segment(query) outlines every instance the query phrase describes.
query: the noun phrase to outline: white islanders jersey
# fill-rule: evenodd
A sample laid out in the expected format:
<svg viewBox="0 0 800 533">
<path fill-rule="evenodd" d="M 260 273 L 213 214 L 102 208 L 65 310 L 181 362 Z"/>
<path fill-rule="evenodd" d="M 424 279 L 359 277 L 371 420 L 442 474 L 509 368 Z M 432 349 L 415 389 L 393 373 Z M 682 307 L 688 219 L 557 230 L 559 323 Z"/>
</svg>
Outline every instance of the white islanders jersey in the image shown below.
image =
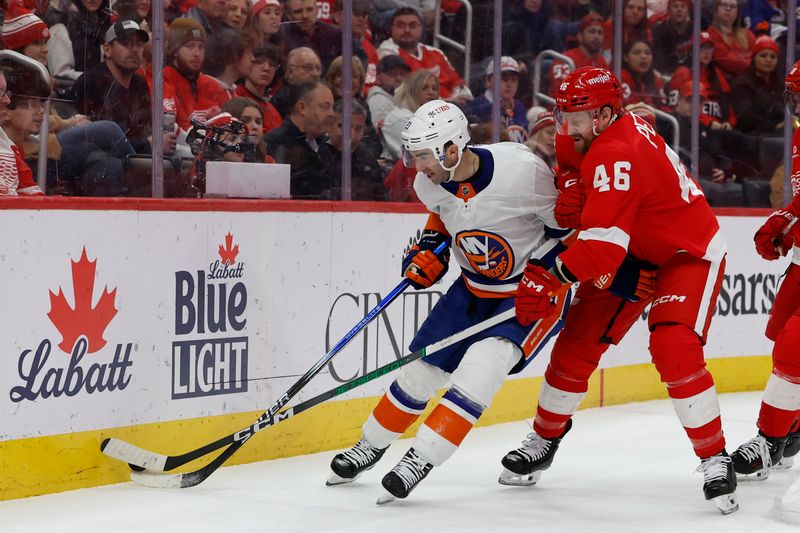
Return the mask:
<svg viewBox="0 0 800 533">
<path fill-rule="evenodd" d="M 463 182 L 451 182 L 435 185 L 421 172 L 415 177 L 414 188 L 419 198 L 431 212 L 439 216 L 452 239 L 452 252 L 470 291 L 479 297 L 502 298 L 513 296 L 528 259 L 532 257 L 540 258 L 555 247 L 559 239 L 571 231 L 559 228 L 553 214 L 557 193 L 553 172 L 542 159 L 532 153 L 524 144 L 506 142 L 492 145 L 468 147 L 480 157 L 480 167 L 476 175 Z"/>
</svg>

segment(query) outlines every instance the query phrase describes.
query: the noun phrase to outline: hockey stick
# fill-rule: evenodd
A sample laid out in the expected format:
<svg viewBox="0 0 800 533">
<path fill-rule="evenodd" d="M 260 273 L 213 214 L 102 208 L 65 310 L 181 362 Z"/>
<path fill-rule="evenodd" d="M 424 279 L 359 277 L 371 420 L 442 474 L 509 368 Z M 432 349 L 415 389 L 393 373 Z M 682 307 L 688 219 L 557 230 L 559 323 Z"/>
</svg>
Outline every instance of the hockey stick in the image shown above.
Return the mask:
<svg viewBox="0 0 800 533">
<path fill-rule="evenodd" d="M 784 229 L 781 234 L 781 237 L 777 237 L 773 239 L 773 243 L 781 256 L 785 254 L 782 247 L 782 237 L 788 234 L 796 223 L 797 223 L 798 219 L 796 216 Z"/>
<path fill-rule="evenodd" d="M 227 444 L 231 444 L 220 456 L 203 468 L 195 472 L 177 475 L 181 487 L 193 486 L 200 483 L 210 475 L 258 431 L 273 424 L 275 415 L 338 353 L 362 330 L 404 291 L 411 285 L 409 278 L 405 278 L 366 315 L 326 354 L 310 369 L 302 376 L 251 425 L 201 448 L 178 457 L 193 456 L 190 460 L 202 456 Z M 119 458 L 127 453 L 143 450 L 116 439 L 107 439 L 101 443 L 101 451 L 114 458 Z M 178 462 L 172 465 L 160 461 L 168 456 L 153 455 L 150 459 L 156 459 L 155 463 L 148 461 L 148 457 L 135 457 L 135 461 L 128 462 L 142 468 L 154 468 L 160 470 L 170 470 L 189 461 Z M 439 255 L 449 244 L 449 239 L 439 244 L 433 253 Z"/>
<path fill-rule="evenodd" d="M 418 359 L 423 358 L 468 338 L 478 333 L 514 317 L 515 311 L 513 308 L 444 339 L 413 352 L 397 360 L 380 367 L 373 371 L 278 413 L 261 428 L 272 426 L 324 402 L 329 399 L 339 396 L 402 367 Z M 142 485 L 159 488 L 187 488 L 198 484 L 209 476 L 201 477 L 200 471 L 186 474 L 164 474 L 148 470 L 131 472 L 131 479 Z M 137 454 L 149 454 L 161 460 L 168 459 L 179 459 L 184 463 L 199 457 L 198 455 L 188 456 L 192 453 L 170 458 L 152 453 L 126 444 L 129 448 L 134 448 Z M 215 464 L 211 472 L 217 469 L 232 453 L 229 448 L 209 465 Z M 210 447 L 222 442 L 222 439 L 203 448 L 213 451 Z M 121 459 L 125 461 L 130 460 L 130 456 Z"/>
</svg>

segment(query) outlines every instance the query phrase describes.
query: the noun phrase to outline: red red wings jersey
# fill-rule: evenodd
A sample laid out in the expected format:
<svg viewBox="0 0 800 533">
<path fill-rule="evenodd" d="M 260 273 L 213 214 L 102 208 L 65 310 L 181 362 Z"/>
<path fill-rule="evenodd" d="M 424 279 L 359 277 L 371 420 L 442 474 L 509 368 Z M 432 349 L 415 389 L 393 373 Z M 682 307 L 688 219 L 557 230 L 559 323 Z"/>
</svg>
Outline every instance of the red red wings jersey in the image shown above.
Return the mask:
<svg viewBox="0 0 800 533">
<path fill-rule="evenodd" d="M 660 266 L 676 253 L 683 252 L 712 261 L 721 261 L 726 249 L 717 221 L 701 191 L 675 153 L 647 122 L 634 114 L 625 113 L 593 141 L 581 164 L 581 177 L 588 194 L 582 217 L 582 226 L 586 229 L 580 233 L 576 242 L 559 256 L 567 267 L 581 282 L 616 270 L 628 251 L 635 257 Z"/>
<path fill-rule="evenodd" d="M 174 67 L 168 66 L 163 69 L 164 85 L 164 97 L 165 101 L 172 99 L 174 103 L 164 102 L 168 106 L 173 104 L 176 112 L 176 122 L 182 129 L 187 131 L 191 129 L 191 119 L 196 118 L 203 122 L 221 112 L 221 108 L 229 99 L 226 93 L 217 81 L 205 74 L 200 73 L 196 79 L 191 81 L 178 72 Z"/>
<path fill-rule="evenodd" d="M 440 87 L 440 95 L 443 99 L 467 94 L 471 95 L 464 81 L 452 66 L 443 52 L 437 48 L 420 43 L 414 55 L 396 44 L 390 37 L 382 43 L 376 51 L 380 59 L 387 55 L 399 55 L 408 66 L 412 72 L 419 70 L 427 70 L 438 76 Z"/>
</svg>

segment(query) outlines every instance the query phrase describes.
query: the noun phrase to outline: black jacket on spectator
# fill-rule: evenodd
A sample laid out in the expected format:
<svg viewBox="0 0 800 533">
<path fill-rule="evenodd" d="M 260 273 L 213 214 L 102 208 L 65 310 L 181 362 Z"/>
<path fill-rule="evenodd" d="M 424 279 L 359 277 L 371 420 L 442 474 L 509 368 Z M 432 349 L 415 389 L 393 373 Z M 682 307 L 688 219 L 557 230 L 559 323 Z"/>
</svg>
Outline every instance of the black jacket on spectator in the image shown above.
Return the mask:
<svg viewBox="0 0 800 533">
<path fill-rule="evenodd" d="M 690 64 L 692 41 L 692 22 L 688 23 L 685 31 L 679 32 L 668 19 L 655 25 L 653 29 L 653 44 L 654 68 L 662 73 L 671 75 L 679 66 L 686 65 L 691 68 Z"/>
<path fill-rule="evenodd" d="M 564 22 L 553 17 L 550 9 L 549 0 L 542 0 L 541 7 L 537 13 L 530 12 L 521 5 L 516 5 L 503 12 L 503 54 L 511 56 L 518 60 L 527 62 L 534 59 L 541 51 L 548 49 L 560 52 L 565 49 L 566 41 L 566 26 Z"/>
<path fill-rule="evenodd" d="M 267 133 L 265 140 L 267 147 L 267 153 L 274 158 L 276 163 L 291 165 L 291 181 L 290 190 L 292 199 L 306 199 L 331 200 L 340 198 L 339 175 L 333 176 L 331 172 L 331 153 L 326 147 L 326 136 L 321 136 L 316 139 L 317 149 L 314 149 L 304 133 L 287 117 L 280 126 Z"/>
<path fill-rule="evenodd" d="M 117 82 L 105 64 L 102 63 L 81 75 L 72 86 L 68 98 L 75 101 L 79 111 L 89 117 L 92 121 L 109 120 L 117 123 L 128 138 L 138 154 L 151 153 L 151 146 L 148 138 L 151 134 L 151 99 L 147 83 L 144 77 L 137 73 L 134 74 L 129 87 L 125 88 Z"/>
<path fill-rule="evenodd" d="M 101 50 L 106 31 L 112 23 L 110 16 L 109 0 L 102 0 L 100 7 L 97 11 L 91 12 L 87 11 L 80 0 L 72 0 L 72 4 L 76 7 L 77 11 L 70 10 L 63 12 L 52 10 L 47 13 L 46 20 L 49 27 L 62 22 L 67 29 L 72 45 L 75 62 L 74 70 L 84 72 L 102 63 L 103 59 Z"/>
<path fill-rule="evenodd" d="M 286 46 L 287 51 L 300 47 L 308 47 L 314 50 L 320 58 L 322 66 L 322 74 L 324 75 L 332 61 L 337 57 L 342 55 L 342 48 L 341 44 L 342 40 L 341 30 L 335 26 L 321 22 L 317 22 L 312 33 L 307 34 L 300 30 L 297 24 L 289 24 L 285 26 Z M 354 53 L 358 51 L 354 47 Z"/>
<path fill-rule="evenodd" d="M 731 96 L 737 119 L 736 128 L 745 133 L 756 135 L 767 133 L 778 134 L 776 127 L 784 120 L 783 87 L 782 81 L 773 71 L 770 84 L 757 76 L 752 65 L 745 72 L 733 81 Z"/>
<path fill-rule="evenodd" d="M 371 150 L 360 143 L 353 152 L 351 156 L 351 198 L 355 201 L 383 201 L 387 199 L 387 191 L 383 184 L 383 173 L 375 155 Z M 341 174 L 342 152 L 327 142 L 326 147 L 331 156 L 329 174 L 335 178 L 335 183 L 341 183 Z"/>
</svg>

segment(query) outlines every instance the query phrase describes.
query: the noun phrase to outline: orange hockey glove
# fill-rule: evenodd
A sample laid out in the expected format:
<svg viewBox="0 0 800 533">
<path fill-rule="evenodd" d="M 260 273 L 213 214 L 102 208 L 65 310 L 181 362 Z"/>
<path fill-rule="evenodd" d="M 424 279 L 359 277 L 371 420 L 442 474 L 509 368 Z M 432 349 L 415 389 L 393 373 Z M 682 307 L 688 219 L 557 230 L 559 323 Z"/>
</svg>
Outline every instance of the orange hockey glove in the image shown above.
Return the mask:
<svg viewBox="0 0 800 533">
<path fill-rule="evenodd" d="M 543 267 L 542 263 L 536 260 L 530 260 L 524 271 L 518 287 L 515 300 L 516 316 L 519 323 L 526 326 L 551 314 L 556 308 L 550 296 L 564 285 L 558 278 Z"/>
<path fill-rule="evenodd" d="M 790 226 L 796 220 L 796 216 L 787 210 L 781 210 L 773 213 L 756 233 L 754 237 L 755 245 L 757 253 L 766 260 L 775 260 L 787 254 L 794 244 L 794 240 L 790 230 Z"/>
<path fill-rule="evenodd" d="M 448 270 L 450 254 L 449 248 L 447 248 L 437 256 L 434 251 L 440 244 L 448 239 L 447 235 L 434 231 L 426 230 L 418 243 L 411 247 L 402 263 L 403 275 L 411 281 L 411 285 L 416 289 L 428 288 L 442 278 Z"/>
<path fill-rule="evenodd" d="M 557 182 L 557 186 L 559 193 L 554 210 L 555 218 L 560 227 L 580 229 L 582 212 L 586 199 L 586 195 L 581 178 L 579 173 L 573 170 L 563 170 L 558 171 Z"/>
</svg>

